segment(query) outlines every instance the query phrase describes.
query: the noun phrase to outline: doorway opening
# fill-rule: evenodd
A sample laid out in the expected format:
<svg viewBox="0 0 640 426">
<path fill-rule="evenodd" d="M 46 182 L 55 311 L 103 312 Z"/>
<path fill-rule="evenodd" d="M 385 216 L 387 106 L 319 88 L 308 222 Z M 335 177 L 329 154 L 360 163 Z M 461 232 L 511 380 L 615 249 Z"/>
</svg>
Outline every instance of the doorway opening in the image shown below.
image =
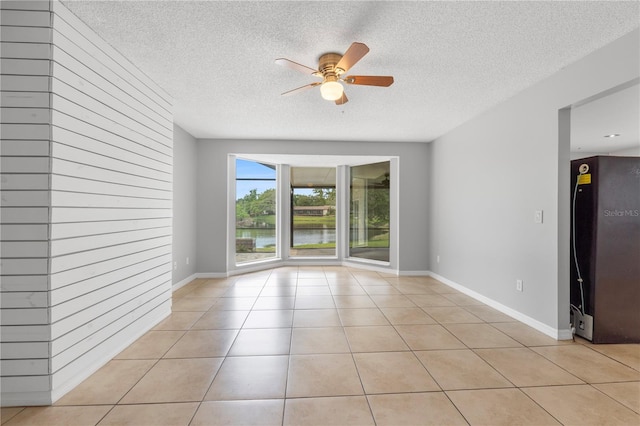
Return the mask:
<svg viewBox="0 0 640 426">
<path fill-rule="evenodd" d="M 638 121 L 640 114 L 640 79 L 636 78 L 577 102 L 559 111 L 560 146 L 560 185 L 562 196 L 559 200 L 559 239 L 560 256 L 559 263 L 564 279 L 559 278 L 561 297 L 560 309 L 568 305 L 560 314 L 564 317 L 569 313 L 573 332 L 594 343 L 623 343 L 638 340 L 636 307 L 630 300 L 636 283 L 637 269 L 638 238 L 633 238 L 633 228 L 637 229 L 637 169 L 637 159 L 640 155 L 640 140 Z"/>
</svg>

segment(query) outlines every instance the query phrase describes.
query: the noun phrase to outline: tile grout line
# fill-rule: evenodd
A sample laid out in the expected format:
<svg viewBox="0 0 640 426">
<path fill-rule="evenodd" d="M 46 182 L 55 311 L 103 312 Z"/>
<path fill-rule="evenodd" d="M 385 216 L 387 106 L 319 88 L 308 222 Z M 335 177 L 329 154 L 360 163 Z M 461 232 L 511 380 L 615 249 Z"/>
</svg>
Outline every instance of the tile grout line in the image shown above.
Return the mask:
<svg viewBox="0 0 640 426">
<path fill-rule="evenodd" d="M 340 318 L 342 325 L 343 332 L 348 345 L 352 361 L 358 375 L 358 379 L 363 392 L 363 395 L 369 409 L 369 412 L 374 423 L 377 425 L 377 423 L 373 410 L 372 406 L 363 382 L 362 376 L 358 367 L 350 340 L 348 339 L 344 324 L 342 321 L 342 318 Z M 363 286 L 359 284 L 360 288 Z M 335 305 L 335 299 L 334 302 Z"/>
<path fill-rule="evenodd" d="M 293 341 L 293 322 L 295 319 L 295 310 L 297 295 L 298 284 L 299 268 L 297 268 L 296 275 L 296 284 L 295 286 L 296 290 L 294 293 L 293 313 L 290 336 L 289 339 L 289 352 L 287 356 L 287 364 L 285 380 L 284 393 L 283 397 L 282 414 L 281 425 L 284 426 L 286 414 L 288 396 L 289 384 L 289 376 L 291 365 L 291 359 L 292 355 L 291 353 Z"/>
</svg>

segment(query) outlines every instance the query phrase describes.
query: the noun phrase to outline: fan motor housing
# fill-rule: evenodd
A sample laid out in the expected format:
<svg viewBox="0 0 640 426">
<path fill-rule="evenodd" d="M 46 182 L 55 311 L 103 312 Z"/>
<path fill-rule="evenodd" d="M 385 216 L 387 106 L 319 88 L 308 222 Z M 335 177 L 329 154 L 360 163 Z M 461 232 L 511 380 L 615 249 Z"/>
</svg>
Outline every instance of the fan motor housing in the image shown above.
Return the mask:
<svg viewBox="0 0 640 426">
<path fill-rule="evenodd" d="M 336 69 L 336 65 L 342 57 L 340 54 L 331 52 L 332 53 L 325 53 L 319 57 L 319 65 L 318 69 L 322 74 L 325 80 L 330 81 L 336 81 L 338 76 L 345 70 Z"/>
</svg>

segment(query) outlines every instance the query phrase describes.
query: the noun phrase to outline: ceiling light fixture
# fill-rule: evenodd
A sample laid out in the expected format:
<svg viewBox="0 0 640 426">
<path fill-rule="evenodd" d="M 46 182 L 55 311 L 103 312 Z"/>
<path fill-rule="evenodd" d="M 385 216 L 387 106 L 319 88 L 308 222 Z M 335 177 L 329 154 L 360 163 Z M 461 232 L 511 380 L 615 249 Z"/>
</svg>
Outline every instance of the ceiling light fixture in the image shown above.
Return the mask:
<svg viewBox="0 0 640 426">
<path fill-rule="evenodd" d="M 610 134 L 608 135 L 603 136 L 606 138 L 613 138 L 618 137 L 621 135 L 619 134 Z"/>
<path fill-rule="evenodd" d="M 393 76 L 375 76 L 353 75 L 343 76 L 346 72 L 369 52 L 369 48 L 363 43 L 353 42 L 344 55 L 330 51 L 320 56 L 318 60 L 318 69 L 314 69 L 290 60 L 283 58 L 276 59 L 276 64 L 321 78 L 322 80 L 282 93 L 282 95 L 288 95 L 319 86 L 322 98 L 330 101 L 334 101 L 336 105 L 342 105 L 349 101 L 344 91 L 343 84 L 387 87 L 394 83 Z"/>
<path fill-rule="evenodd" d="M 343 94 L 344 90 L 343 86 L 337 81 L 325 81 L 320 88 L 321 96 L 326 100 L 335 101 L 341 98 Z"/>
</svg>

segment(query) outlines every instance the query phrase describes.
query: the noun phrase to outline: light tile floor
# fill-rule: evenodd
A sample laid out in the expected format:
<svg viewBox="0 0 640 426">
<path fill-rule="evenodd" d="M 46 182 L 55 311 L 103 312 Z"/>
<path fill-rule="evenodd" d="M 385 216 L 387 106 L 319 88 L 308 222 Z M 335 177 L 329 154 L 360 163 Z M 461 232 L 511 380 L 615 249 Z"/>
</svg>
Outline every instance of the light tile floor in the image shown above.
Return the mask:
<svg viewBox="0 0 640 426">
<path fill-rule="evenodd" d="M 258 424 L 281 425 L 423 425 L 428 424 L 451 425 L 575 424 L 640 425 L 640 345 L 593 345 L 584 340 L 559 342 L 429 277 L 400 277 L 341 267 L 285 267 L 223 279 L 197 279 L 174 293 L 173 314 L 162 322 L 51 407 L 2 408 L 2 425 L 247 425 Z"/>
</svg>

